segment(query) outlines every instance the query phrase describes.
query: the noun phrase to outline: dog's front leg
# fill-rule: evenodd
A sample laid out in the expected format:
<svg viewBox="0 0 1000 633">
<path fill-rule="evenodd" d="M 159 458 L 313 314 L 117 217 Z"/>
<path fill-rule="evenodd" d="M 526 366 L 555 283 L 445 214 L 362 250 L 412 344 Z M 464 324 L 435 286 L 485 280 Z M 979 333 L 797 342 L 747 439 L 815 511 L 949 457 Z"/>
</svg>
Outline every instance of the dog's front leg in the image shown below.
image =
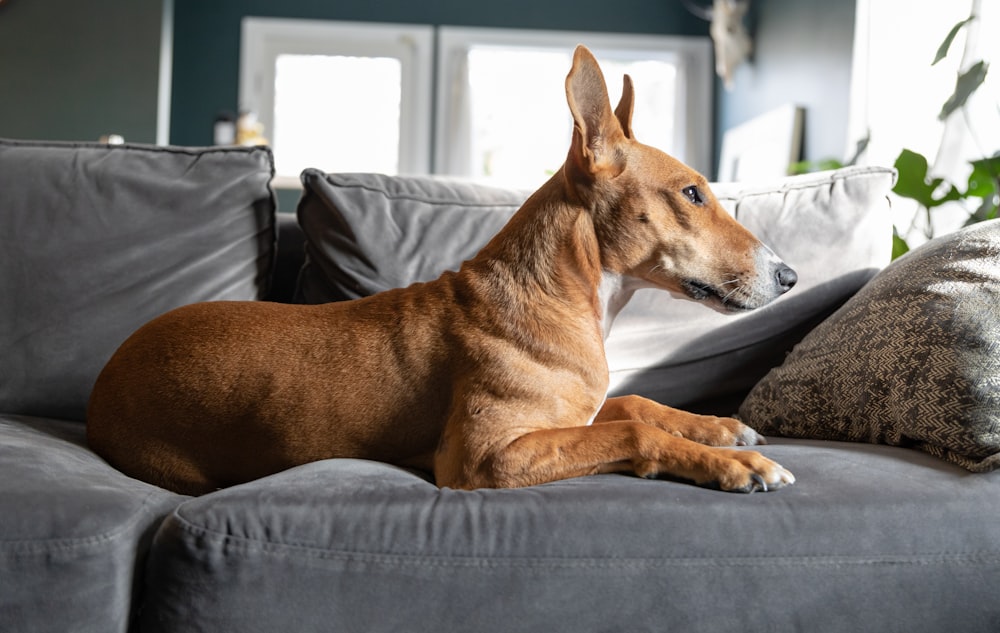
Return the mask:
<svg viewBox="0 0 1000 633">
<path fill-rule="evenodd" d="M 632 421 L 611 421 L 584 427 L 543 429 L 525 434 L 485 458 L 468 481 L 450 481 L 439 476 L 438 485 L 465 488 L 490 487 L 521 487 L 580 476 L 613 472 L 630 472 L 645 478 L 670 477 L 689 480 L 699 485 L 719 488 L 726 491 L 747 492 L 774 490 L 794 482 L 794 477 L 780 465 L 754 451 L 710 447 L 682 438 L 650 425 Z"/>
<path fill-rule="evenodd" d="M 680 437 L 711 446 L 745 446 L 766 444 L 765 439 L 755 431 L 734 418 L 700 415 L 672 408 L 636 395 L 627 395 L 618 397 L 608 398 L 595 418 L 594 423 L 602 423 L 610 421 L 631 420 L 651 425 Z"/>
</svg>

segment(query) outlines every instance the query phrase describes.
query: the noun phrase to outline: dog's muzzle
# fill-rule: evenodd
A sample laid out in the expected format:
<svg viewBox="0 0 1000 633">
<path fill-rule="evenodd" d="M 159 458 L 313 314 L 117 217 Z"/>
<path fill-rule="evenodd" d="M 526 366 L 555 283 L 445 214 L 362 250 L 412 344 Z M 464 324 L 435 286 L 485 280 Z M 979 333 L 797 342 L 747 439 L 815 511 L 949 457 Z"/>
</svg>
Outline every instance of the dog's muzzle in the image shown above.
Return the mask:
<svg viewBox="0 0 1000 633">
<path fill-rule="evenodd" d="M 716 285 L 693 279 L 684 280 L 680 283 L 684 293 L 691 299 L 697 301 L 709 301 L 713 306 L 726 312 L 742 312 L 756 309 L 765 305 L 790 290 L 798 281 L 797 272 L 779 260 L 767 263 L 768 274 L 758 276 L 749 282 L 737 281 Z"/>
</svg>

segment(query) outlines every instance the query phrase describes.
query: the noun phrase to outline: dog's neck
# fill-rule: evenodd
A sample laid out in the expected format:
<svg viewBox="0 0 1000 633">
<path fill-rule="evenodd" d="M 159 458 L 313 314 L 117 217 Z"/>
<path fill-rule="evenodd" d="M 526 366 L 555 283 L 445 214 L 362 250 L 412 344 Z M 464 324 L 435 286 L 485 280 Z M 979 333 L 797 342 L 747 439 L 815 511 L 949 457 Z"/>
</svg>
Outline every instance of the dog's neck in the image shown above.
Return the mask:
<svg viewBox="0 0 1000 633">
<path fill-rule="evenodd" d="M 632 278 L 607 269 L 602 262 L 592 214 L 584 206 L 568 203 L 557 176 L 535 193 L 524 207 L 482 252 L 479 261 L 494 272 L 510 279 L 515 287 L 521 289 L 535 288 L 543 294 L 564 303 L 585 303 L 599 324 L 602 335 L 606 339 L 615 318 L 641 284 Z"/>
</svg>

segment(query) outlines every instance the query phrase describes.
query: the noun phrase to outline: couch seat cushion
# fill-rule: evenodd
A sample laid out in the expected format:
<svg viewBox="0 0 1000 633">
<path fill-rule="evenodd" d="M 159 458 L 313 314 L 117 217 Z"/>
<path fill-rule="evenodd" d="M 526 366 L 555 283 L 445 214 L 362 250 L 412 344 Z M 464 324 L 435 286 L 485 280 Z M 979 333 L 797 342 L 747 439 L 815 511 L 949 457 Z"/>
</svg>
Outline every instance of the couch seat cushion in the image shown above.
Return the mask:
<svg viewBox="0 0 1000 633">
<path fill-rule="evenodd" d="M 84 427 L 78 423 L 0 414 L 0 613 L 0 631 L 125 633 L 139 608 L 135 597 L 142 581 L 141 570 L 154 530 L 162 518 L 183 499 L 179 496 L 121 475 L 85 447 Z"/>
<path fill-rule="evenodd" d="M 149 571 L 150 599 L 142 616 L 147 631 L 431 631 L 678 630 L 732 631 L 801 630 L 987 631 L 1000 620 L 1000 603 L 993 598 L 1000 575 L 1000 505 L 995 503 L 1000 473 L 977 477 L 929 456 L 893 447 L 785 440 L 762 450 L 794 471 L 799 483 L 778 492 L 745 496 L 722 493 L 673 482 L 609 475 L 569 480 L 523 489 L 462 491 L 437 488 L 418 475 L 395 467 L 358 460 L 326 460 L 184 502 L 157 533 Z"/>
</svg>

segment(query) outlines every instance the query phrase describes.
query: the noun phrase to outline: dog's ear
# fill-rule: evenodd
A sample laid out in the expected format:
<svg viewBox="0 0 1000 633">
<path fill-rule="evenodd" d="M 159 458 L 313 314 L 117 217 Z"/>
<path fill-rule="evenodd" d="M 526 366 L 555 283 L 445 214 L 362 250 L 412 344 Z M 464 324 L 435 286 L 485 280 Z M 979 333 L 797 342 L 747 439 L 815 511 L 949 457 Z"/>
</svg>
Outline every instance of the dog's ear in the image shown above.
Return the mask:
<svg viewBox="0 0 1000 633">
<path fill-rule="evenodd" d="M 574 56 L 573 65 L 566 79 L 566 91 L 568 104 L 574 121 L 573 137 L 567 164 L 577 169 L 590 180 L 599 176 L 612 177 L 624 170 L 624 158 L 617 145 L 625 138 L 622 124 L 612 111 L 603 75 L 595 58 L 585 46 L 577 46 Z M 626 108 L 631 116 L 631 90 L 627 89 Z"/>
<path fill-rule="evenodd" d="M 634 106 L 634 96 L 633 83 L 629 74 L 623 75 L 623 86 L 621 98 L 614 112 L 621 126 L 624 135 L 628 138 L 634 140 L 631 123 Z"/>
</svg>

